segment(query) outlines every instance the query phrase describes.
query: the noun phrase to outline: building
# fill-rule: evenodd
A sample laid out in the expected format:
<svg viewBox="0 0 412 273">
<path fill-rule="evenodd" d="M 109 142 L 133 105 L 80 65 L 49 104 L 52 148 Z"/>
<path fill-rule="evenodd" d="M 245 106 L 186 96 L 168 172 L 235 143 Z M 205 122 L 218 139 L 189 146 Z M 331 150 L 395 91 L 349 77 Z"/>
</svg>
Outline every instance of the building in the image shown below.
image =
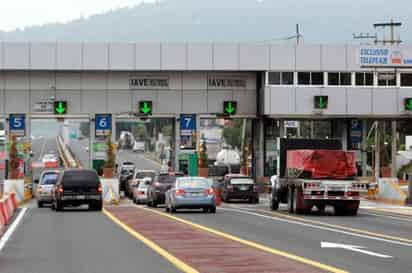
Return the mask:
<svg viewBox="0 0 412 273">
<path fill-rule="evenodd" d="M 253 131 L 253 171 L 256 176 L 270 175 L 276 170 L 276 136 L 321 137 L 334 137 L 342 139 L 345 149 L 359 149 L 375 120 L 383 121 L 381 126 L 391 137 L 383 142 L 392 147 L 390 158 L 395 158 L 395 152 L 401 148 L 406 135 L 412 135 L 409 129 L 409 120 L 412 107 L 412 69 L 412 46 L 386 47 L 343 45 L 297 45 L 249 44 L 179 44 L 157 43 L 148 44 L 30 43 L 12 43 L 2 42 L 0 46 L 0 112 L 3 119 L 9 118 L 9 114 L 24 113 L 28 120 L 57 117 L 47 105 L 47 101 L 63 101 L 67 103 L 65 118 L 78 118 L 91 120 L 93 128 L 95 113 L 111 113 L 113 118 L 113 131 L 119 121 L 137 119 L 130 113 L 139 111 L 139 102 L 152 102 L 152 119 L 169 119 L 176 130 L 173 140 L 176 151 L 174 157 L 177 163 L 180 145 L 179 120 L 180 114 L 197 114 L 197 119 L 214 119 L 222 114 L 224 102 L 237 102 L 236 113 L 230 117 L 236 119 L 246 119 Z M 367 152 L 359 152 L 364 173 L 370 160 Z M 26 135 L 30 132 L 30 122 L 27 122 Z"/>
</svg>

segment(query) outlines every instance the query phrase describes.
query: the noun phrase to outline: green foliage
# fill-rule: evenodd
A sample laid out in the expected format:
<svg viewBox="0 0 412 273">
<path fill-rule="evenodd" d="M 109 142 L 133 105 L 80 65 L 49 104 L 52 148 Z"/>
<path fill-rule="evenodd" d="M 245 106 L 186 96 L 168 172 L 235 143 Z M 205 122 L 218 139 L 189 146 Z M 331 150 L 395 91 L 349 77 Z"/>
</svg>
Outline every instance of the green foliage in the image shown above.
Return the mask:
<svg viewBox="0 0 412 273">
<path fill-rule="evenodd" d="M 202 140 L 200 144 L 199 154 L 198 161 L 199 162 L 198 166 L 201 168 L 207 168 L 208 166 L 208 161 L 207 148 L 206 141 L 204 137 L 205 136 L 202 136 Z"/>
<path fill-rule="evenodd" d="M 112 168 L 112 170 L 115 166 L 115 153 L 112 141 L 111 140 L 111 135 L 109 135 L 106 140 L 107 148 L 107 152 L 106 150 L 107 155 L 106 162 L 105 160 L 104 168 Z"/>
<path fill-rule="evenodd" d="M 19 167 L 20 161 L 18 157 L 17 145 L 17 141 L 16 136 L 13 135 L 11 138 L 10 142 L 9 157 L 8 165 L 9 175 L 10 178 L 17 178 L 15 177 L 11 177 L 15 174 Z"/>
</svg>

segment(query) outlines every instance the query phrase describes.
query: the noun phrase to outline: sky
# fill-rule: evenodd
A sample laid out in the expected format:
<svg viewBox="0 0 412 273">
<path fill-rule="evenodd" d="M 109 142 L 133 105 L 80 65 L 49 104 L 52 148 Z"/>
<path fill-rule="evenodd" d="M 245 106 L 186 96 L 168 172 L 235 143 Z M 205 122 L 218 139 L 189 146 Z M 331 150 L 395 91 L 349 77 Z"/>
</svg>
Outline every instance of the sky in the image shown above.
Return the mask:
<svg viewBox="0 0 412 273">
<path fill-rule="evenodd" d="M 86 17 L 113 9 L 129 6 L 134 6 L 144 2 L 153 2 L 156 0 L 1 0 L 0 9 L 0 30 L 5 31 L 11 31 L 17 28 L 22 29 L 27 26 L 38 25 L 57 22 L 63 23 L 82 17 L 80 16 Z"/>
</svg>

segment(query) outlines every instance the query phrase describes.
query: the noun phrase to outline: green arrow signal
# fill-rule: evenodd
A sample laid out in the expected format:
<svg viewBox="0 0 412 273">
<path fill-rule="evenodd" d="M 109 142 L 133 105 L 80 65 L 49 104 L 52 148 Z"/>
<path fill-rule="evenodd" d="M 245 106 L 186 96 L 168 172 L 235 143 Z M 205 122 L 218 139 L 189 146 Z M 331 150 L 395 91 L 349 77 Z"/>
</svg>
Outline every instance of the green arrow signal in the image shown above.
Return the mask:
<svg viewBox="0 0 412 273">
<path fill-rule="evenodd" d="M 58 114 L 62 114 L 65 113 L 66 109 L 63 104 L 63 102 L 58 102 L 58 106 L 55 108 L 57 109 L 55 109 Z"/>
<path fill-rule="evenodd" d="M 326 106 L 326 102 L 325 102 L 323 97 L 320 97 L 319 100 L 319 106 L 320 108 L 324 108 Z"/>
<path fill-rule="evenodd" d="M 145 114 L 146 114 L 150 113 L 151 109 L 151 108 L 147 102 L 143 102 L 143 107 L 140 108 L 141 112 Z"/>
<path fill-rule="evenodd" d="M 408 99 L 406 105 L 406 109 L 408 110 L 412 110 L 412 99 Z"/>
<path fill-rule="evenodd" d="M 235 109 L 232 104 L 232 102 L 228 102 L 228 103 L 225 109 L 228 114 L 230 114 L 234 113 Z"/>
</svg>

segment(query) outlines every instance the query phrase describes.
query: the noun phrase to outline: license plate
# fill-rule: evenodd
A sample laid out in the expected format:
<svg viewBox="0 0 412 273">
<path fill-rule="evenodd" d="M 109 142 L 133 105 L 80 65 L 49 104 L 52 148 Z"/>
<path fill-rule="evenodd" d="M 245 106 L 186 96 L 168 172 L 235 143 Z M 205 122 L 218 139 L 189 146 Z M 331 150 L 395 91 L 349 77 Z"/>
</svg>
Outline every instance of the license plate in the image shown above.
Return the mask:
<svg viewBox="0 0 412 273">
<path fill-rule="evenodd" d="M 240 190 L 245 191 L 249 189 L 250 188 L 246 186 L 242 186 L 241 185 Z"/>
<path fill-rule="evenodd" d="M 203 193 L 191 193 L 190 197 L 191 196 L 194 197 L 198 197 L 203 196 Z"/>
<path fill-rule="evenodd" d="M 75 197 L 77 198 L 75 199 L 80 200 L 84 200 L 86 197 L 83 195 L 79 195 Z"/>
</svg>

